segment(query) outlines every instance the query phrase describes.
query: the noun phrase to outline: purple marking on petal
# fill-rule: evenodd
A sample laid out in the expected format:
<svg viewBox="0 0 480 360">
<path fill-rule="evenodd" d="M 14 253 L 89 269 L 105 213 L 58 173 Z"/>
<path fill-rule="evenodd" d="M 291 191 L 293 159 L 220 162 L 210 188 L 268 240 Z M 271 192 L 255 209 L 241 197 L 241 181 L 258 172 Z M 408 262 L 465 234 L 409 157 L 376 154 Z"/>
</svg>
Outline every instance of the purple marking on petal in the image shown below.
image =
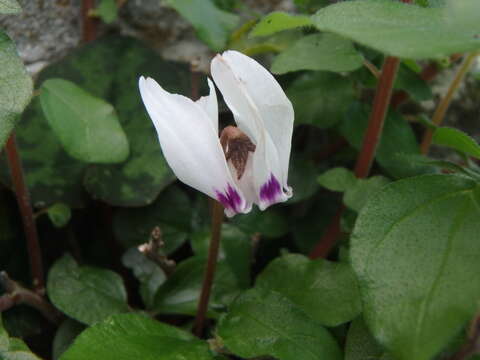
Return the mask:
<svg viewBox="0 0 480 360">
<path fill-rule="evenodd" d="M 229 184 L 227 186 L 227 190 L 223 193 L 217 190 L 215 190 L 217 197 L 218 201 L 221 202 L 224 207 L 232 210 L 237 213 L 240 212 L 240 206 L 242 202 L 242 200 L 240 196 L 236 190 Z"/>
<path fill-rule="evenodd" d="M 269 179 L 266 183 L 261 186 L 260 191 L 260 199 L 267 202 L 271 203 L 275 202 L 278 195 L 282 193 L 281 187 L 280 184 L 273 174 L 272 173 Z"/>
</svg>

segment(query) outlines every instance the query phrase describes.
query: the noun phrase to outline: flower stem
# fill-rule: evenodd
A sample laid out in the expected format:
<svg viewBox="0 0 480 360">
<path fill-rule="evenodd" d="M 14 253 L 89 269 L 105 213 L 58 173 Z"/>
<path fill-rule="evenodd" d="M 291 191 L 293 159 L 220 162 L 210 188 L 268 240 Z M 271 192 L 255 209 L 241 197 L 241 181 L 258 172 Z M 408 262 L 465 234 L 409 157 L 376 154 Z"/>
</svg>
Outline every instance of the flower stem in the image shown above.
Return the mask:
<svg viewBox="0 0 480 360">
<path fill-rule="evenodd" d="M 468 71 L 472 65 L 475 59 L 479 53 L 472 53 L 467 56 L 462 63 L 457 71 L 454 78 L 451 83 L 445 96 L 442 98 L 435 111 L 432 120 L 433 124 L 437 125 L 441 124 L 450 105 L 453 98 L 453 96 L 458 89 Z M 427 154 L 432 141 L 433 130 L 429 128 L 425 132 L 423 138 L 420 148 L 422 154 Z"/>
<path fill-rule="evenodd" d="M 212 234 L 208 254 L 207 264 L 197 311 L 194 328 L 194 334 L 201 338 L 202 335 L 211 291 L 215 274 L 219 249 L 221 234 L 221 228 L 223 220 L 223 206 L 218 202 L 214 200 L 212 202 Z"/>
<path fill-rule="evenodd" d="M 358 156 L 355 168 L 355 175 L 359 178 L 364 178 L 368 176 L 381 135 L 385 118 L 391 98 L 393 85 L 398 69 L 399 63 L 399 59 L 394 57 L 387 57 L 383 65 L 380 77 L 378 83 L 372 109 L 370 116 L 366 133 L 363 140 L 363 144 Z M 310 254 L 310 258 L 326 257 L 335 244 L 338 238 L 341 234 L 341 217 L 345 209 L 344 205 L 341 205 L 322 237 Z"/>
<path fill-rule="evenodd" d="M 5 150 L 12 181 L 18 205 L 22 218 L 27 244 L 33 285 L 36 290 L 41 291 L 44 289 L 44 277 L 41 253 L 36 226 L 31 205 L 29 193 L 25 181 L 20 157 L 19 156 L 15 133 L 13 131 L 7 142 Z"/>
</svg>

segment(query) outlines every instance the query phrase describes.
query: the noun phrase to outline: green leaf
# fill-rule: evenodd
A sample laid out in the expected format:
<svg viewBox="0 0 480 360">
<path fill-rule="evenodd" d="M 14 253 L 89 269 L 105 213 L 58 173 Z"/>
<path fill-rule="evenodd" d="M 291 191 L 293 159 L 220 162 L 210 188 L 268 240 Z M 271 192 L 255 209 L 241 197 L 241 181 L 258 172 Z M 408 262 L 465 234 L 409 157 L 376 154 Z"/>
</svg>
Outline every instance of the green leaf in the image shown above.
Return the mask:
<svg viewBox="0 0 480 360">
<path fill-rule="evenodd" d="M 14 338 L 10 338 L 8 334 L 3 327 L 1 313 L 0 314 L 0 360 L 40 360 L 37 356 L 33 354 L 25 343 L 20 339 Z"/>
<path fill-rule="evenodd" d="M 121 277 L 112 271 L 88 266 L 78 266 L 71 256 L 67 255 L 56 261 L 49 271 L 47 285 L 47 292 L 50 299 L 54 305 L 66 314 L 82 323 L 90 325 L 106 318 L 111 315 L 129 311 L 126 291 Z"/>
<path fill-rule="evenodd" d="M 261 211 L 257 208 L 254 208 L 249 214 L 242 214 L 231 219 L 231 222 L 244 232 L 250 235 L 258 233 L 266 237 L 273 238 L 280 237 L 287 233 L 288 229 L 287 222 L 282 213 L 274 209 L 270 209 L 267 211 Z"/>
<path fill-rule="evenodd" d="M 61 360 L 82 360 L 91 359 L 114 360 L 130 360 L 134 359 L 151 360 L 214 360 L 207 343 L 186 332 L 169 325 L 154 320 L 142 315 L 132 314 L 120 314 L 112 317 L 87 329 L 80 335 L 72 346 L 62 355 Z"/>
<path fill-rule="evenodd" d="M 412 172 L 416 171 L 404 158 L 405 155 L 416 155 L 420 153 L 417 141 L 414 133 L 408 122 L 397 113 L 391 111 L 386 117 L 381 139 L 376 152 L 376 159 L 383 168 L 391 175 L 398 178 L 413 176 Z M 348 109 L 343 120 L 339 125 L 339 131 L 355 149 L 360 150 L 363 142 L 363 137 L 367 127 L 370 112 L 370 108 L 366 105 L 356 102 Z"/>
<path fill-rule="evenodd" d="M 357 179 L 352 171 L 341 167 L 336 167 L 328 170 L 318 177 L 318 183 L 322 186 L 332 191 L 344 192 L 351 188 L 355 186 Z"/>
<path fill-rule="evenodd" d="M 406 91 L 411 97 L 413 99 L 417 101 L 423 101 L 432 99 L 433 95 L 432 91 L 429 85 L 416 73 L 410 69 L 406 66 L 402 64 L 399 68 L 397 76 L 395 80 L 394 87 L 396 89 L 400 89 Z"/>
<path fill-rule="evenodd" d="M 384 352 L 383 348 L 379 345 L 370 333 L 362 317 L 358 316 L 350 325 L 347 335 L 345 347 L 345 360 L 369 360 L 382 358 Z"/>
<path fill-rule="evenodd" d="M 273 52 L 279 52 L 284 50 L 290 46 L 296 41 L 304 36 L 300 29 L 297 29 L 276 33 L 270 36 L 254 37 L 248 36 L 249 32 L 255 24 L 255 20 L 251 20 L 243 25 L 232 34 L 228 45 L 230 49 L 237 50 L 247 55 L 251 56 L 264 53 Z"/>
<path fill-rule="evenodd" d="M 351 239 L 351 256 L 353 268 L 358 277 L 363 299 L 365 321 L 375 337 L 396 358 L 403 360 L 427 360 L 437 354 L 465 326 L 478 310 L 478 300 L 480 296 L 480 284 L 474 276 L 480 271 L 480 244 L 476 241 L 480 228 L 479 188 L 475 181 L 453 175 L 427 175 L 398 181 L 386 186 L 369 200 L 360 213 Z"/>
<path fill-rule="evenodd" d="M 306 360 L 319 359 L 340 360 L 342 356 L 339 347 L 330 333 L 285 297 L 275 292 L 262 289 L 254 289 L 246 292 L 236 299 L 227 315 L 220 320 L 217 331 L 222 343 L 234 354 L 243 358 L 251 358 L 269 355 L 280 360 Z"/>
<path fill-rule="evenodd" d="M 22 12 L 22 8 L 19 3 L 15 0 L 0 0 L 0 14 L 17 14 L 21 12 Z"/>
<path fill-rule="evenodd" d="M 272 72 L 278 74 L 283 74 L 289 72 L 303 70 L 317 70 L 337 72 L 343 72 L 352 71 L 362 66 L 363 62 L 363 58 L 355 49 L 351 41 L 335 34 L 326 33 L 320 34 L 313 34 L 303 37 L 277 56 L 274 60 L 271 67 Z"/>
<path fill-rule="evenodd" d="M 157 197 L 159 193 L 175 180 L 175 176 L 171 171 L 162 154 L 153 124 L 146 111 L 138 90 L 138 79 L 140 75 L 149 76 L 158 80 L 167 91 L 174 93 L 186 93 L 190 88 L 190 72 L 187 65 L 168 62 L 162 59 L 151 49 L 147 48 L 135 41 L 124 39 L 123 49 L 117 56 L 118 66 L 112 86 L 112 102 L 118 114 L 123 128 L 128 138 L 130 146 L 130 155 L 126 162 L 116 165 L 97 165 L 89 167 L 84 180 L 84 184 L 90 194 L 94 197 L 116 206 L 144 206 L 153 202 Z"/>
<path fill-rule="evenodd" d="M 0 31 L 0 69 L 2 69 L 0 73 L 0 148 L 3 148 L 10 134 L 17 122 L 19 117 L 30 101 L 33 89 L 33 83 L 31 78 L 27 73 L 25 68 L 17 52 L 14 44 L 8 36 L 2 31 Z M 16 2 L 0 0 L 0 13 L 4 6 L 6 10 L 10 6 L 14 6 Z"/>
<path fill-rule="evenodd" d="M 318 182 L 315 180 L 318 173 L 318 166 L 310 159 L 305 156 L 294 153 L 290 162 L 289 173 L 288 177 L 290 186 L 294 189 L 293 196 L 289 201 L 290 204 L 304 200 L 313 195 L 318 190 Z"/>
<path fill-rule="evenodd" d="M 61 78 L 74 82 L 93 95 L 105 99 L 114 106 L 127 137 L 130 147 L 130 156 L 124 163 L 112 165 L 92 165 L 87 168 L 85 163 L 71 158 L 66 152 L 46 121 L 40 104 L 39 97 L 35 97 L 22 116 L 22 126 L 17 128 L 16 132 L 27 182 L 32 195 L 33 203 L 44 207 L 60 201 L 74 207 L 82 206 L 85 194 L 83 182 L 92 196 L 112 204 L 123 206 L 142 206 L 152 203 L 161 191 L 175 179 L 162 154 L 154 127 L 145 109 L 138 91 L 138 76 L 143 75 L 158 79 L 166 90 L 176 93 L 186 93 L 190 87 L 190 71 L 187 65 L 164 61 L 153 51 L 136 40 L 119 36 L 112 36 L 100 39 L 73 51 L 61 61 L 48 67 L 39 74 L 38 83 L 53 78 Z M 9 178 L 5 165 L 0 167 L 2 180 L 7 183 Z"/>
<path fill-rule="evenodd" d="M 139 251 L 137 247 L 134 247 L 127 250 L 122 257 L 122 262 L 124 266 L 131 269 L 140 283 L 140 287 L 139 291 L 143 301 L 148 310 L 153 307 L 155 295 L 159 287 L 166 281 L 166 276 L 162 269 L 145 255 Z"/>
<path fill-rule="evenodd" d="M 114 163 L 123 162 L 129 156 L 129 147 L 127 138 L 119 122 L 114 109 L 110 104 L 99 98 L 93 96 L 73 83 L 62 79 L 49 79 L 42 84 L 40 98 L 41 104 L 47 120 L 69 155 L 76 159 L 90 163 Z"/>
<path fill-rule="evenodd" d="M 225 49 L 227 41 L 231 31 L 237 26 L 239 20 L 238 16 L 232 14 L 219 9 L 216 6 L 211 0 L 204 0 L 200 1 L 194 0 L 167 0 L 166 2 L 176 10 L 186 19 L 190 22 L 195 29 L 199 38 L 207 44 L 213 51 L 220 51 Z"/>
<path fill-rule="evenodd" d="M 352 80 L 334 73 L 318 72 L 304 74 L 297 78 L 286 90 L 287 95 L 293 104 L 295 112 L 296 124 L 306 123 L 315 125 L 321 128 L 327 128 L 332 126 L 342 120 L 345 111 L 355 99 L 355 95 Z"/>
<path fill-rule="evenodd" d="M 168 277 L 167 281 L 160 286 L 155 297 L 154 304 L 154 310 L 159 313 L 166 314 L 181 314 L 196 315 L 206 264 L 206 259 L 195 256 L 181 262 L 176 268 L 174 273 Z M 221 260 L 217 265 L 211 298 L 209 304 L 209 315 L 213 317 L 217 316 L 215 309 L 223 308 L 237 295 L 239 290 L 237 280 L 229 267 Z"/>
<path fill-rule="evenodd" d="M 295 5 L 301 10 L 305 12 L 309 12 L 311 13 L 316 11 L 322 7 L 326 6 L 330 4 L 330 0 L 294 0 Z"/>
<path fill-rule="evenodd" d="M 376 176 L 373 176 L 367 179 L 357 179 L 354 185 L 346 190 L 343 197 L 343 201 L 346 206 L 358 213 L 370 197 L 381 189 L 385 185 L 390 181 L 387 178 L 379 175 Z"/>
<path fill-rule="evenodd" d="M 236 227 L 230 224 L 223 224 L 221 231 L 221 239 L 218 259 L 223 261 L 224 265 L 230 268 L 237 281 L 238 287 L 244 289 L 249 287 L 251 280 L 250 272 L 252 252 L 252 244 L 251 237 L 246 234 Z M 211 227 L 200 230 L 192 234 L 190 243 L 196 256 L 207 259 L 209 247 L 211 239 Z"/>
<path fill-rule="evenodd" d="M 454 128 L 444 127 L 439 127 L 434 131 L 432 140 L 435 144 L 442 145 L 452 148 L 456 150 L 472 156 L 476 158 L 480 158 L 480 147 L 475 140 L 465 133 L 459 130 Z"/>
<path fill-rule="evenodd" d="M 105 24 L 110 24 L 116 20 L 118 16 L 118 10 L 117 5 L 115 0 L 101 0 L 100 3 L 93 13 L 96 16 L 100 17 Z"/>
<path fill-rule="evenodd" d="M 165 244 L 163 249 L 166 254 L 170 254 L 183 244 L 186 240 L 191 229 L 192 209 L 191 202 L 186 194 L 181 189 L 176 186 L 170 186 L 158 197 L 154 203 L 148 206 L 137 208 L 125 208 L 119 209 L 114 213 L 113 222 L 113 228 L 116 238 L 126 247 L 132 247 L 147 242 L 150 238 L 152 230 L 158 225 L 162 233 L 162 240 Z"/>
<path fill-rule="evenodd" d="M 396 1 L 384 0 L 359 0 L 336 3 L 320 10 L 313 16 L 313 21 L 319 30 L 333 32 L 390 55 L 405 58 L 440 58 L 455 53 L 461 53 L 475 50 L 480 48 L 478 13 L 480 13 L 480 3 L 476 0 L 450 0 L 445 8 L 425 8 Z"/>
<path fill-rule="evenodd" d="M 249 36 L 267 36 L 281 31 L 305 26 L 309 26 L 313 25 L 311 20 L 309 16 L 303 15 L 288 14 L 288 13 L 277 11 L 278 12 L 273 12 L 263 17 L 255 26 L 251 32 Z"/>
<path fill-rule="evenodd" d="M 84 325 L 72 319 L 65 319 L 59 327 L 55 334 L 52 347 L 52 355 L 54 360 L 58 360 L 60 357 L 68 348 L 74 341 L 77 336 L 85 329 Z"/>
<path fill-rule="evenodd" d="M 320 324 L 333 327 L 350 321 L 361 313 L 361 302 L 359 289 L 355 275 L 349 265 L 345 263 L 335 263 L 321 259 L 311 260 L 301 254 L 288 254 L 276 259 L 269 264 L 257 278 L 255 287 L 278 292 L 287 298 Z"/>
<path fill-rule="evenodd" d="M 59 228 L 63 227 L 69 223 L 71 216 L 71 210 L 69 206 L 63 203 L 56 203 L 47 208 L 47 214 L 50 220 L 55 227 Z"/>
</svg>

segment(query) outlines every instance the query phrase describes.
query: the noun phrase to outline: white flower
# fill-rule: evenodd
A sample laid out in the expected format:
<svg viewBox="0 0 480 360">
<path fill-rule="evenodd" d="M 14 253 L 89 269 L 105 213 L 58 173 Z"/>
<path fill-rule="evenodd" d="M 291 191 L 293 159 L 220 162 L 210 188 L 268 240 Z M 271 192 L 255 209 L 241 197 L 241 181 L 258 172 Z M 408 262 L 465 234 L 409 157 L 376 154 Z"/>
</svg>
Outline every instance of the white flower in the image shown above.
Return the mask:
<svg viewBox="0 0 480 360">
<path fill-rule="evenodd" d="M 217 200 L 223 204 L 227 216 L 249 212 L 254 202 L 262 210 L 275 203 L 286 201 L 293 193 L 287 182 L 294 114 L 292 105 L 273 76 L 256 61 L 236 51 L 226 51 L 222 55 L 218 54 L 211 62 L 211 74 L 233 114 L 239 129 L 228 127 L 222 134 L 222 145 L 218 135 L 218 108 L 216 94 L 212 82 L 208 80 L 210 94 L 195 102 L 184 96 L 169 93 L 160 87 L 153 79 L 141 77 L 139 83 L 142 99 L 155 126 L 163 153 L 168 163 L 179 180 Z"/>
</svg>

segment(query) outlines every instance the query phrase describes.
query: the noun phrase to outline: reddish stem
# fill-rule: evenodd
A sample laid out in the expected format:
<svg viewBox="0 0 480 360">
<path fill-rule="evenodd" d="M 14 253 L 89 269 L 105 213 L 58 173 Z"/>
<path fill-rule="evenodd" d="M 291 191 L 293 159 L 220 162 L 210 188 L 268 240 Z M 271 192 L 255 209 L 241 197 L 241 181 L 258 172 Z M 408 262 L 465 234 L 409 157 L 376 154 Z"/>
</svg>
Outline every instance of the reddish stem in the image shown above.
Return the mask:
<svg viewBox="0 0 480 360">
<path fill-rule="evenodd" d="M 399 64 L 399 58 L 387 57 L 383 66 L 380 78 L 377 87 L 372 110 L 364 139 L 363 144 L 358 156 L 355 168 L 355 175 L 359 178 L 364 178 L 368 176 L 381 135 L 385 118 L 391 98 L 393 85 L 397 72 Z M 310 258 L 326 257 L 335 244 L 341 233 L 341 217 L 345 208 L 342 204 L 321 239 L 310 254 Z"/>
<path fill-rule="evenodd" d="M 36 290 L 41 291 L 44 289 L 44 278 L 41 253 L 36 226 L 31 205 L 29 193 L 25 181 L 20 157 L 19 156 L 15 133 L 13 131 L 8 140 L 5 148 L 12 181 L 18 205 L 22 218 L 27 244 L 33 285 Z"/>
<path fill-rule="evenodd" d="M 315 259 L 321 257 L 326 258 L 331 249 L 341 234 L 341 227 L 340 225 L 341 221 L 341 217 L 346 207 L 342 204 L 337 211 L 329 226 L 323 235 L 321 239 L 314 248 L 309 255 L 311 259 Z"/>
<path fill-rule="evenodd" d="M 98 19 L 92 16 L 91 17 L 91 12 L 95 7 L 95 0 L 82 0 L 82 9 L 81 7 L 82 15 L 82 40 L 86 43 L 95 40 L 97 33 L 98 23 Z"/>
<path fill-rule="evenodd" d="M 214 200 L 212 202 L 212 235 L 209 248 L 207 263 L 205 274 L 200 297 L 194 327 L 194 334 L 201 338 L 203 332 L 204 324 L 206 317 L 210 295 L 213 283 L 216 268 L 219 249 L 221 234 L 221 229 L 223 218 L 223 206 L 218 202 Z"/>
<path fill-rule="evenodd" d="M 387 57 L 383 66 L 381 76 L 378 83 L 372 111 L 370 116 L 366 133 L 363 140 L 363 144 L 356 162 L 355 171 L 355 175 L 359 178 L 364 178 L 368 176 L 382 132 L 385 119 L 391 97 L 393 85 L 397 72 L 399 64 L 399 59 L 394 57 Z"/>
</svg>

